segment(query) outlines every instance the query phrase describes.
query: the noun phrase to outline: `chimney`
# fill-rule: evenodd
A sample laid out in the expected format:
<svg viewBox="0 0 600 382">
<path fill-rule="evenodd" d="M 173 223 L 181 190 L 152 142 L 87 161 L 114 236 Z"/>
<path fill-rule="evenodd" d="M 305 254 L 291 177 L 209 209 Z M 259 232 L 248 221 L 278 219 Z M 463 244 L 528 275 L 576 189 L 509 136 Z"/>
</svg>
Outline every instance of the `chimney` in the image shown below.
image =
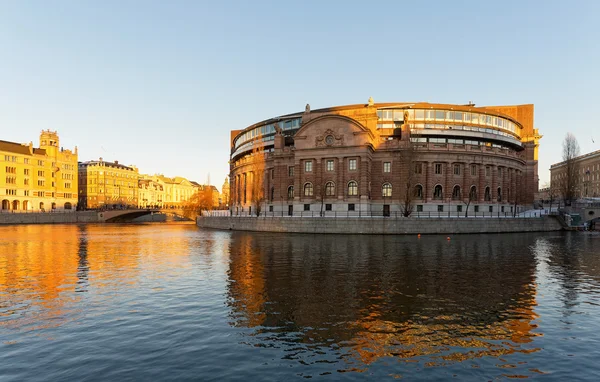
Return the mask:
<svg viewBox="0 0 600 382">
<path fill-rule="evenodd" d="M 114 162 L 117 166 L 119 164 L 118 160 L 115 160 Z"/>
</svg>

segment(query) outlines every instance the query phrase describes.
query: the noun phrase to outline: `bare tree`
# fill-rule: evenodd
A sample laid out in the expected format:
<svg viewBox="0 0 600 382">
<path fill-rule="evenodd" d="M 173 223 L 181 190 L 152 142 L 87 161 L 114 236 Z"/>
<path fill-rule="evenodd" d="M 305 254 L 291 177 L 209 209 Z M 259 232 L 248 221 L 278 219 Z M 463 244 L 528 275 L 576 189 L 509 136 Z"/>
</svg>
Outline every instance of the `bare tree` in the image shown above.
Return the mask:
<svg viewBox="0 0 600 382">
<path fill-rule="evenodd" d="M 579 179 L 578 175 L 579 169 L 579 163 L 575 160 L 580 154 L 580 149 L 577 141 L 574 135 L 568 132 L 563 142 L 563 159 L 565 168 L 564 171 L 564 176 L 561 181 L 561 191 L 563 200 L 565 205 L 570 204 L 572 200 L 576 198 L 576 194 L 578 187 Z"/>
<path fill-rule="evenodd" d="M 414 209 L 414 179 L 415 169 L 417 150 L 415 145 L 412 141 L 408 140 L 403 142 L 399 156 L 400 168 L 404 170 L 401 192 L 402 192 L 400 203 L 400 208 L 401 212 L 404 217 L 409 217 L 412 213 Z"/>
<path fill-rule="evenodd" d="M 471 202 L 477 200 L 477 192 L 471 192 L 471 189 L 469 189 L 468 194 L 468 198 L 466 203 L 465 213 L 465 217 L 468 217 L 468 212 Z"/>
<path fill-rule="evenodd" d="M 261 148 L 254 148 L 252 155 L 252 161 L 250 165 L 251 182 L 250 189 L 251 192 L 250 199 L 251 204 L 254 208 L 256 216 L 260 216 L 263 204 L 265 200 L 265 187 L 264 183 L 265 179 L 265 164 L 266 160 L 265 155 Z"/>
<path fill-rule="evenodd" d="M 193 219 L 196 217 L 201 215 L 203 211 L 207 211 L 212 209 L 213 204 L 213 200 L 212 189 L 209 187 L 204 187 L 195 193 L 187 200 L 183 206 L 183 215 L 188 218 Z"/>
</svg>

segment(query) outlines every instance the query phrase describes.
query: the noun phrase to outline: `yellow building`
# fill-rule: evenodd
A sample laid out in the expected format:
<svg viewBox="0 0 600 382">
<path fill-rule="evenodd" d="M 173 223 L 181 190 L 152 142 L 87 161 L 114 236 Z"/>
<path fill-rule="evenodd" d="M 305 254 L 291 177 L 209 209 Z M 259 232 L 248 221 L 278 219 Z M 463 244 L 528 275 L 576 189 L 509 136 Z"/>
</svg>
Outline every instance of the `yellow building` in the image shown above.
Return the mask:
<svg viewBox="0 0 600 382">
<path fill-rule="evenodd" d="M 145 175 L 140 175 L 138 183 L 138 208 L 163 208 L 165 197 L 165 184 L 163 180 L 157 176 Z"/>
<path fill-rule="evenodd" d="M 229 179 L 227 176 L 222 187 L 222 192 L 220 205 L 225 208 L 228 208 L 229 204 L 230 187 L 229 183 Z"/>
<path fill-rule="evenodd" d="M 79 206 L 84 209 L 138 207 L 138 180 L 139 176 L 138 169 L 134 166 L 124 166 L 117 161 L 111 162 L 107 162 L 101 158 L 97 161 L 90 161 L 79 163 Z"/>
<path fill-rule="evenodd" d="M 40 148 L 34 148 L 32 143 L 24 144 L 5 141 L 0 141 L 0 159 L 3 163 L 0 167 L 0 196 L 2 212 L 11 211 L 18 212 L 31 211 L 74 210 L 77 203 L 77 191 L 78 187 L 77 170 L 77 148 L 73 151 L 60 148 L 58 133 L 48 130 L 40 133 Z"/>
<path fill-rule="evenodd" d="M 165 185 L 165 195 L 163 201 L 164 207 L 169 208 L 176 208 L 181 206 L 196 192 L 196 188 L 192 182 L 182 177 L 169 178 L 161 175 L 157 176 Z"/>
</svg>

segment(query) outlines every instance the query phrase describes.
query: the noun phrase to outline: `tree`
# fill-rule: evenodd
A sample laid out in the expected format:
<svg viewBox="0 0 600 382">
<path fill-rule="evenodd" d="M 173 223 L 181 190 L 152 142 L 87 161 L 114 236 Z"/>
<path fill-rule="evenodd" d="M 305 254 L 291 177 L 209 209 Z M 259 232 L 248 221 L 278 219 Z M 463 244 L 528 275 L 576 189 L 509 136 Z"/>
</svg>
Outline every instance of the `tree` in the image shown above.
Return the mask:
<svg viewBox="0 0 600 382">
<path fill-rule="evenodd" d="M 262 148 L 253 148 L 252 161 L 250 165 L 251 182 L 250 187 L 251 194 L 250 197 L 251 207 L 253 205 L 256 216 L 260 216 L 260 215 L 265 198 L 264 182 L 265 178 L 265 154 Z"/>
<path fill-rule="evenodd" d="M 579 181 L 578 173 L 579 171 L 579 164 L 576 159 L 580 154 L 580 149 L 577 141 L 574 135 L 570 133 L 567 133 L 562 146 L 563 151 L 562 155 L 564 164 L 564 170 L 563 177 L 561 180 L 561 192 L 565 205 L 570 204 L 573 199 L 575 199 Z"/>
<path fill-rule="evenodd" d="M 477 200 L 477 194 L 476 189 L 471 188 L 468 192 L 468 197 L 465 210 L 465 218 L 468 217 L 468 212 L 471 202 Z M 470 192 L 473 190 L 475 192 Z"/>
<path fill-rule="evenodd" d="M 195 193 L 187 200 L 183 206 L 183 212 L 184 216 L 191 219 L 195 219 L 197 216 L 201 216 L 202 211 L 207 211 L 212 209 L 213 201 L 212 189 L 209 187 L 203 187 Z"/>
<path fill-rule="evenodd" d="M 412 213 L 414 209 L 414 189 L 415 159 L 417 154 L 415 145 L 410 139 L 402 142 L 403 144 L 399 151 L 400 159 L 399 157 L 400 168 L 404 170 L 401 192 L 402 194 L 400 202 L 400 208 L 401 212 L 404 217 L 409 217 Z"/>
</svg>

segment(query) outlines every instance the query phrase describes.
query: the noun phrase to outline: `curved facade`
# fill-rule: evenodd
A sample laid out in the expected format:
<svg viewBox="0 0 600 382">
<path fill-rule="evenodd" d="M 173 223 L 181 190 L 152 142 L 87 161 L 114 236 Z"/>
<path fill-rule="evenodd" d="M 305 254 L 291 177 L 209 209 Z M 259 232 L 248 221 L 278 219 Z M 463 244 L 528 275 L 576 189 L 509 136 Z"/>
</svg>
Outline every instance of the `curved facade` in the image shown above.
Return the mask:
<svg viewBox="0 0 600 382">
<path fill-rule="evenodd" d="M 472 104 L 462 105 L 420 103 L 375 103 L 369 99 L 369 103 L 313 110 L 307 105 L 303 112 L 281 116 L 257 123 L 243 130 L 232 131 L 230 164 L 231 208 L 233 214 L 248 214 L 258 210 L 288 214 L 310 211 L 328 214 L 353 211 L 384 215 L 409 212 L 441 212 L 455 214 L 467 212 L 507 213 L 517 206 L 532 203 L 538 187 L 537 152 L 540 136 L 533 124 L 533 105 L 478 107 Z"/>
</svg>

